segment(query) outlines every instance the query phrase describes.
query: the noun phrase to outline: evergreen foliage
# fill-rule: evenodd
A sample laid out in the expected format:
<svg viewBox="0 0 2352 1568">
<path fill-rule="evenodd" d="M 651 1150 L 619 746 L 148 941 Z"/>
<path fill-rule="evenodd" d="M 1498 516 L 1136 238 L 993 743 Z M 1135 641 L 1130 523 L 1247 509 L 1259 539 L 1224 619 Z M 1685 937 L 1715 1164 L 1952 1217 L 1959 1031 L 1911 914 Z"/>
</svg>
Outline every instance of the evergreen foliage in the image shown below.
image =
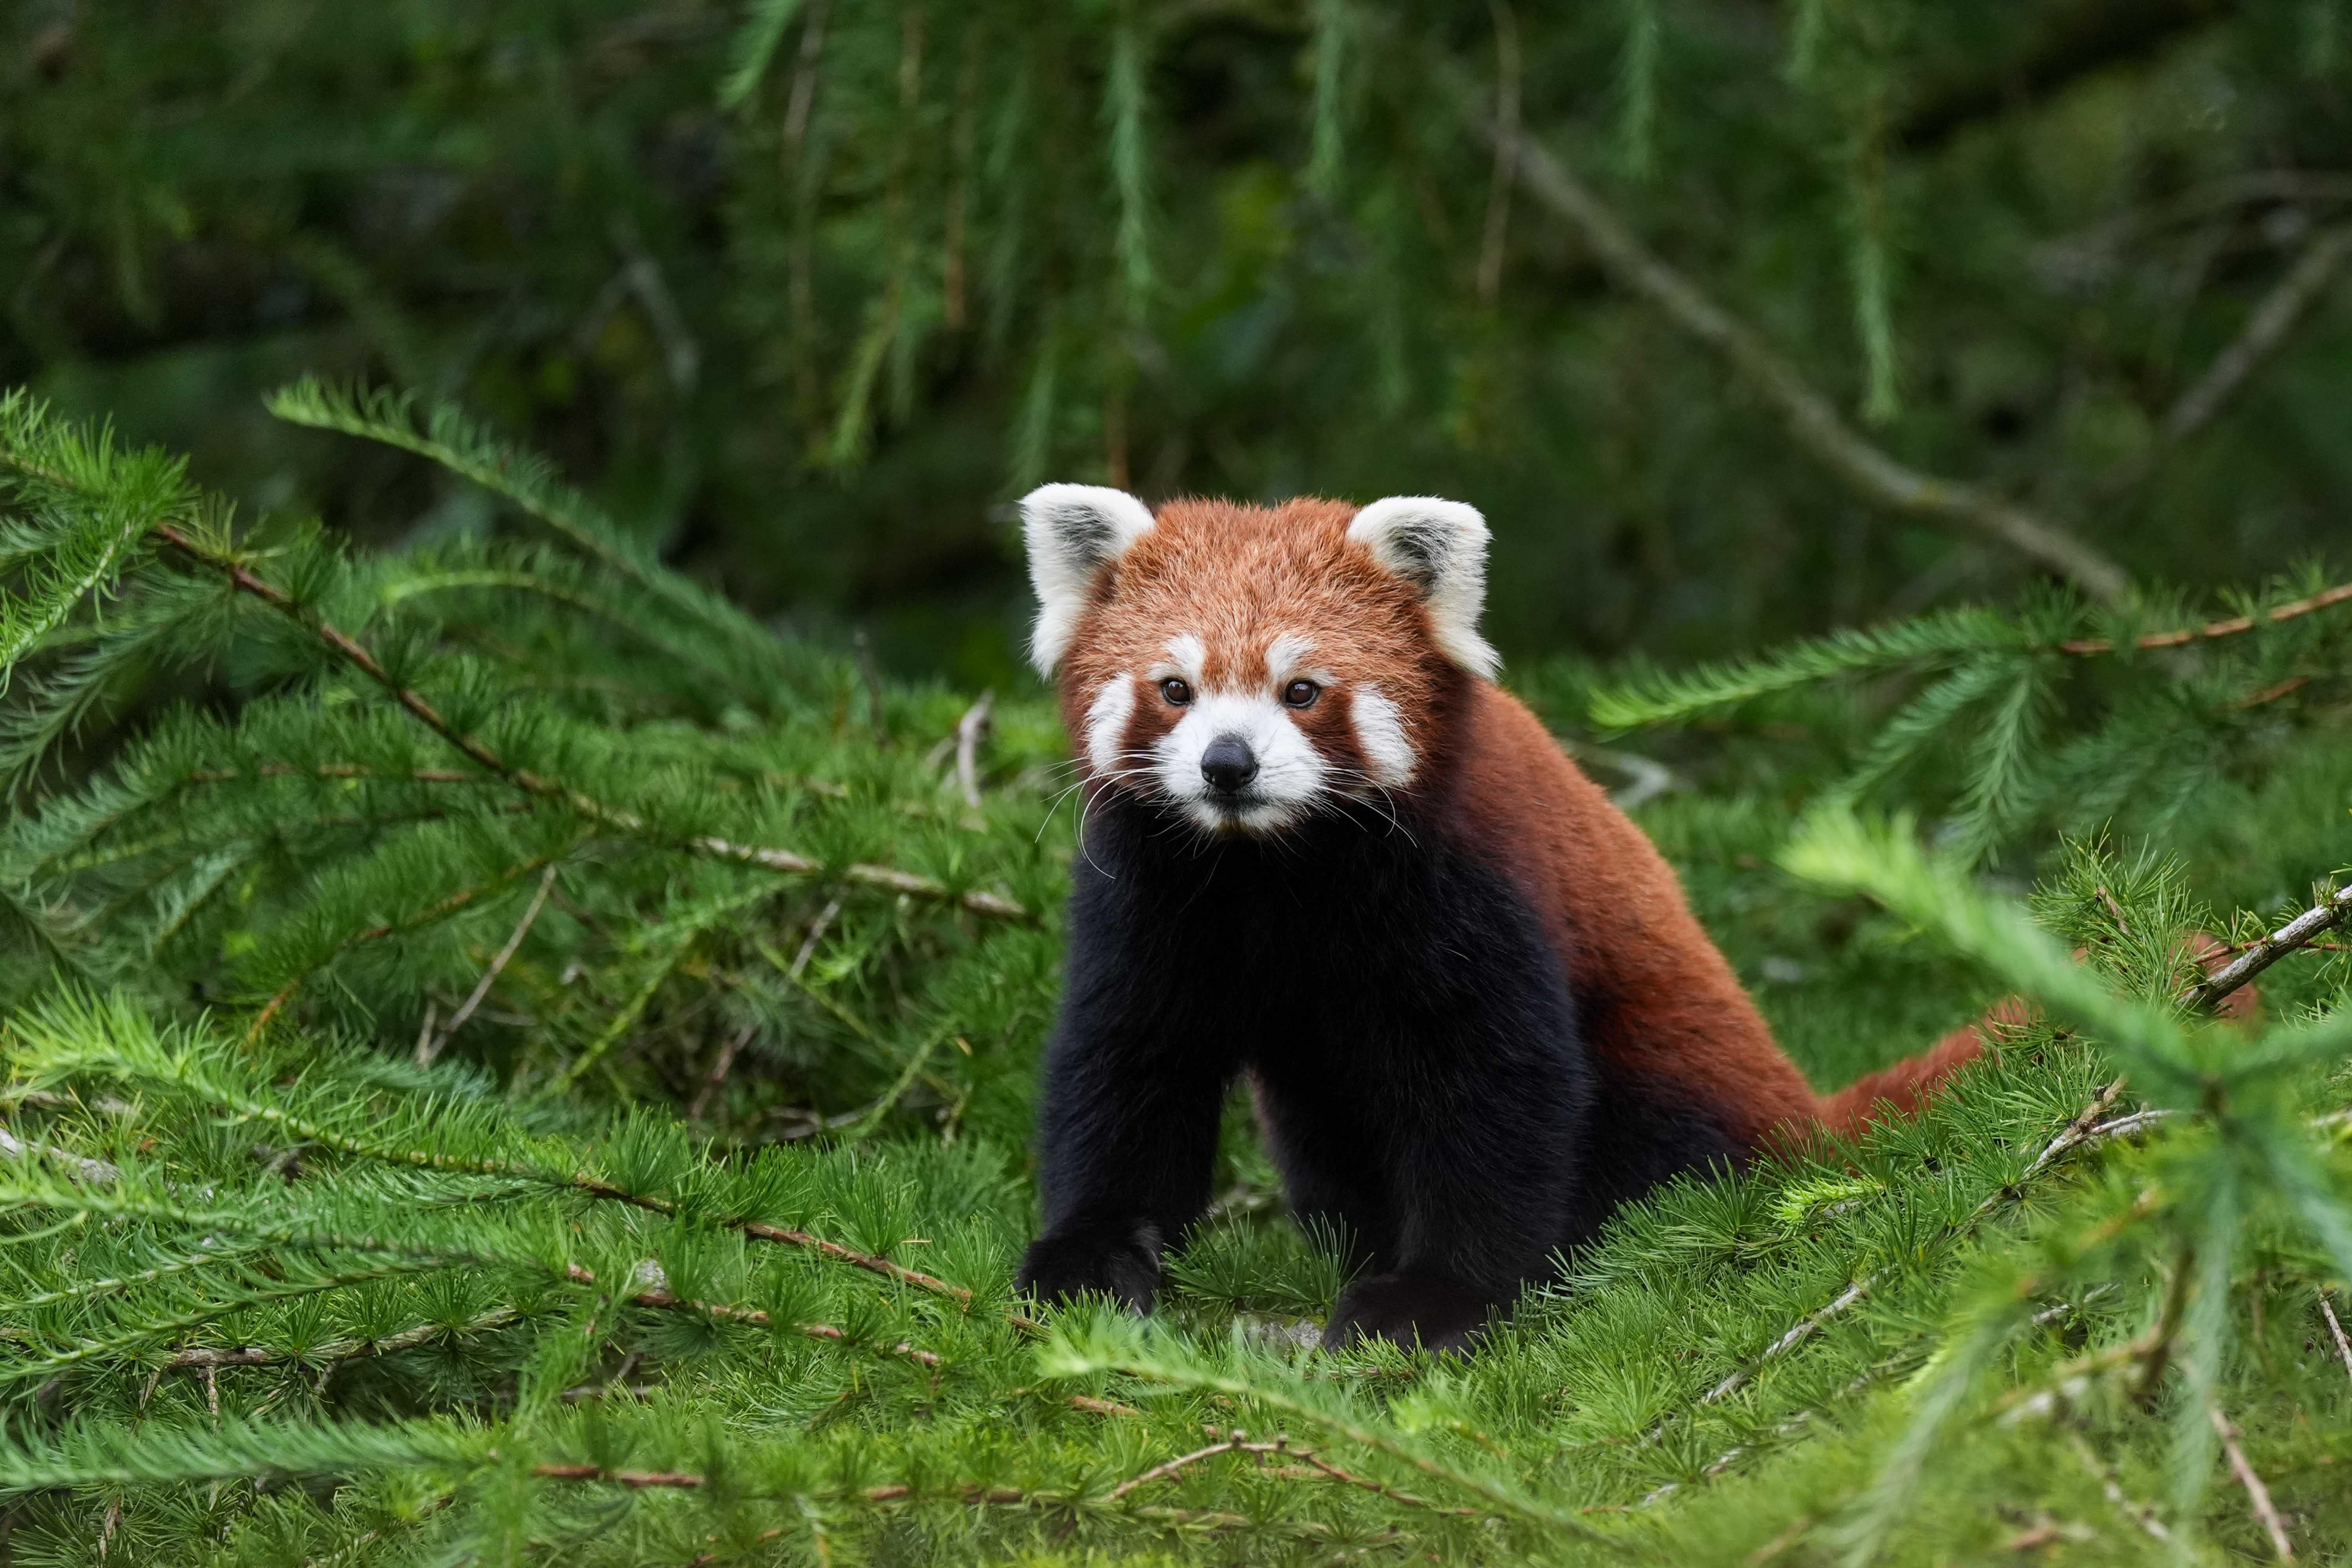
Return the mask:
<svg viewBox="0 0 2352 1568">
<path fill-rule="evenodd" d="M 1024 1155 L 1030 1080 L 1055 987 L 1055 909 L 1072 840 L 1046 708 L 888 682 L 757 625 L 672 574 L 529 458 L 447 409 L 300 385 L 279 411 L 446 464 L 512 506 L 518 526 L 371 556 L 279 517 L 243 523 L 171 460 L 13 397 L 0 407 L 10 675 L 0 1109 L 0 1504 L 15 1561 L 226 1563 L 1265 1561 L 1950 1563 L 2046 1549 L 2081 1563 L 2267 1557 L 2273 1527 L 2313 1562 L 2352 1552 L 2351 1181 L 2345 896 L 2308 881 L 2346 863 L 2341 633 L 2323 607 L 2210 639 L 2183 729 L 2242 754 L 2189 771 L 2158 854 L 2046 839 L 2038 795 L 2000 809 L 2000 832 L 2044 856 L 2030 910 L 1920 848 L 1910 825 L 1784 804 L 1849 759 L 1852 714 L 1808 689 L 1824 675 L 1992 671 L 1929 715 L 1992 711 L 2032 767 L 2063 753 L 2014 666 L 2097 672 L 2102 735 L 2180 681 L 2162 658 L 2066 649 L 2172 624 L 2175 606 L 1952 614 L 1677 679 L 1639 679 L 1598 710 L 1614 724 L 1773 696 L 1826 738 L 1795 762 L 1779 735 L 1728 736 L 1724 771 L 1771 780 L 1643 813 L 1803 1063 L 1826 1083 L 1906 1053 L 2005 990 L 2037 1005 L 1928 1115 L 1667 1190 L 1626 1214 L 1468 1361 L 1300 1347 L 1340 1281 L 1333 1250 L 1288 1226 L 1237 1107 L 1212 1222 L 1188 1242 L 1154 1321 L 1014 1301 L 1010 1269 L 1033 1219 Z M 2233 931 L 2264 993 L 2260 1020 L 2219 1022 L 2187 935 Z M 2261 749 L 2212 734 L 2234 693 L 2302 676 Z M 1981 773 L 1909 795 L 1890 769 L 1881 788 L 1915 807 L 1987 796 Z"/>
<path fill-rule="evenodd" d="M 0 381 L 200 456 L 205 479 L 247 506 L 313 511 L 369 539 L 464 534 L 482 511 L 464 483 L 267 421 L 255 395 L 305 372 L 428 388 L 551 450 L 664 558 L 828 635 L 866 625 L 885 665 L 1003 687 L 1018 674 L 1023 582 L 1000 505 L 1039 479 L 1114 481 L 1147 496 L 1448 493 L 1483 507 L 1513 565 L 1494 581 L 1494 638 L 1504 652 L 1708 656 L 2020 586 L 2045 566 L 1972 531 L 1958 541 L 1788 440 L 1772 402 L 1621 274 L 1482 132 L 1488 118 L 1514 123 L 1862 436 L 1930 479 L 2010 500 L 2148 581 L 2250 583 L 2333 543 L 2352 501 L 2352 464 L 2336 433 L 2347 386 L 2346 26 L 2340 0 L 1646 0 L 1552 7 L 1408 0 L 1119 0 L 1045 6 L 1023 0 L 377 0 L 358 9 L 292 0 L 27 0 L 0 15 Z"/>
<path fill-rule="evenodd" d="M 2162 830 L 2221 773 L 2259 777 L 2281 751 L 2293 751 L 2315 724 L 2331 728 L 2348 694 L 2344 681 L 2352 616 L 2322 614 L 2352 602 L 2352 585 L 2330 585 L 2316 566 L 2260 593 L 2232 596 L 2229 617 L 2183 626 L 2189 611 L 2176 599 L 2104 607 L 2051 594 L 2011 615 L 1974 606 L 1804 642 L 1754 658 L 1615 684 L 1591 695 L 1588 716 L 1604 731 L 1692 721 L 1833 678 L 1881 678 L 1868 729 L 1835 793 L 1853 801 L 1932 768 L 1945 783 L 1912 793 L 1948 807 L 1944 828 L 1957 852 L 1975 859 L 2040 828 L 2088 834 L 2124 818 L 2141 832 Z M 1903 692 L 1900 701 L 1884 700 L 1888 681 Z"/>
</svg>

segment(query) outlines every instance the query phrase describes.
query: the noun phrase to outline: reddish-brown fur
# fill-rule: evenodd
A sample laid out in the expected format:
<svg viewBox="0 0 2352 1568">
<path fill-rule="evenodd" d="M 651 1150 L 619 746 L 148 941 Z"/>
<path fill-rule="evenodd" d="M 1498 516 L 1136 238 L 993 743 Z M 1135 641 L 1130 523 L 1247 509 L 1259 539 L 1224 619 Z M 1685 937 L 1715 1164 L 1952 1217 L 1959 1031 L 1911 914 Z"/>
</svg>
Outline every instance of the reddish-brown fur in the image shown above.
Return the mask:
<svg viewBox="0 0 2352 1568">
<path fill-rule="evenodd" d="M 1343 673 L 1345 686 L 1372 681 L 1402 710 L 1422 765 L 1412 787 L 1471 847 L 1514 879 L 1565 958 L 1595 1054 L 1623 1075 L 1674 1089 L 1676 1098 L 1710 1107 L 1732 1136 L 1759 1144 L 1777 1129 L 1850 1132 L 1885 1105 L 1907 1113 L 1982 1047 L 1978 1026 L 1956 1031 L 1927 1051 L 1822 1098 L 1784 1054 L 1722 954 L 1690 911 L 1675 874 L 1645 835 L 1570 759 L 1530 711 L 1511 694 L 1460 670 L 1440 655 L 1418 593 L 1345 535 L 1357 509 L 1347 503 L 1304 498 L 1272 508 L 1192 499 L 1160 507 L 1155 523 L 1098 582 L 1064 660 L 1061 686 L 1066 722 L 1083 748 L 1087 706 L 1105 682 L 1124 673 L 1133 679 L 1160 659 L 1170 636 L 1190 632 L 1204 643 L 1206 680 L 1262 679 L 1266 642 L 1284 630 L 1313 637 L 1318 661 Z M 1319 751 L 1342 767 L 1361 767 L 1345 701 L 1330 701 L 1297 718 Z M 1122 742 L 1129 751 L 1145 749 L 1172 723 L 1175 710 L 1139 700 Z"/>
<path fill-rule="evenodd" d="M 1675 1084 L 1689 1099 L 1713 1107 L 1732 1135 L 1753 1144 L 1777 1125 L 1804 1121 L 1815 1115 L 1815 1097 L 1688 908 L 1675 874 L 1645 835 L 1573 763 L 1523 703 L 1483 681 L 1477 685 L 1451 781 L 1463 833 L 1516 879 L 1565 956 L 1592 1047 L 1603 1060 L 1641 1079 Z"/>
</svg>

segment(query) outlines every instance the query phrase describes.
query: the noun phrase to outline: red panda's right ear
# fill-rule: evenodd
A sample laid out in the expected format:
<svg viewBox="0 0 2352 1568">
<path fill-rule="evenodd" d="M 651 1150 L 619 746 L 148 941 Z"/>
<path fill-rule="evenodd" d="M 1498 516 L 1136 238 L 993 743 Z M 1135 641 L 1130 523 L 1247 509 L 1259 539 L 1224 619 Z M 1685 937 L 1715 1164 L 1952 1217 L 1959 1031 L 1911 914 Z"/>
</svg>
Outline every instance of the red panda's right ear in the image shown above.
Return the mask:
<svg viewBox="0 0 2352 1568">
<path fill-rule="evenodd" d="M 1040 604 L 1031 639 L 1032 664 L 1049 680 L 1066 649 L 1097 574 L 1121 556 L 1154 522 L 1153 513 L 1141 500 L 1115 488 L 1049 483 L 1032 491 L 1020 503 L 1030 576 Z"/>
</svg>

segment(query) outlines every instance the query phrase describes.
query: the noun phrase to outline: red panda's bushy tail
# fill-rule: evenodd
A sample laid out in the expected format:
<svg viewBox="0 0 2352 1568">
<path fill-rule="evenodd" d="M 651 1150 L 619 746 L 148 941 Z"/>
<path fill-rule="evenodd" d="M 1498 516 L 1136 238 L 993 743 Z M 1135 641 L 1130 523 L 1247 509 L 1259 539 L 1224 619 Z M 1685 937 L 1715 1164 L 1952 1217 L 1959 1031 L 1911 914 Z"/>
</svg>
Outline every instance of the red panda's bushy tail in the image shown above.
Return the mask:
<svg viewBox="0 0 2352 1568">
<path fill-rule="evenodd" d="M 1834 1093 L 1822 1097 L 1815 1115 L 1831 1132 L 1843 1136 L 1858 1135 L 1866 1121 L 1890 1115 L 1908 1115 L 1916 1111 L 1946 1079 L 1984 1051 L 1993 1030 L 2022 1025 L 2029 1016 L 2022 1001 L 2011 997 L 1991 1006 L 1979 1021 L 1951 1031 L 1927 1050 L 1865 1077 Z"/>
<path fill-rule="evenodd" d="M 1820 1124 L 1834 1135 L 1858 1135 L 1866 1122 L 1890 1115 L 1908 1115 L 1916 1111 L 1960 1068 L 1997 1044 L 2000 1033 L 2023 1026 L 2031 1016 L 2024 1001 L 2011 996 L 1993 1005 L 1975 1022 L 1950 1032 L 1923 1052 L 1865 1077 L 1834 1093 L 1822 1097 L 1814 1112 Z M 2200 931 L 2188 940 L 2208 976 L 2217 973 L 2231 961 L 2231 951 L 2217 939 Z M 2249 984 L 2231 994 L 2221 1005 L 2221 1016 L 2235 1022 L 2253 1017 L 2259 1006 L 2258 988 Z"/>
</svg>

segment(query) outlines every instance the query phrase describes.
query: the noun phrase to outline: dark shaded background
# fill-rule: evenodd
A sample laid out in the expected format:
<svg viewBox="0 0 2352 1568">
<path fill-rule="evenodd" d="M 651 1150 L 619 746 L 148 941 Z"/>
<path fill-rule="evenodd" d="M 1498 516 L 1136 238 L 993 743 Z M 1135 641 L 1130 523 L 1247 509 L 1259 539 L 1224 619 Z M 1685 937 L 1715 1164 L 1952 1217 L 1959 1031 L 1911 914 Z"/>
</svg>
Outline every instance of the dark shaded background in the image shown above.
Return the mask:
<svg viewBox="0 0 2352 1568">
<path fill-rule="evenodd" d="M 1015 681 L 1024 595 L 1004 503 L 1039 479 L 1112 479 L 1146 495 L 1443 492 L 1479 503 L 1497 526 L 1493 629 L 1506 653 L 1698 655 L 2021 586 L 2035 571 L 2003 551 L 1879 514 L 1822 473 L 1708 354 L 1603 277 L 1574 234 L 1520 193 L 1497 199 L 1492 156 L 1465 113 L 1516 71 L 1526 124 L 1595 184 L 1650 243 L 1749 321 L 1891 452 L 2018 497 L 2148 579 L 2198 587 L 2252 580 L 2345 541 L 2352 319 L 2330 273 L 2209 425 L 2168 441 L 2166 416 L 2352 207 L 2352 8 L 2325 0 L 1644 0 L 1571 7 L 1205 0 L 1193 4 L 528 0 L 226 0 L 160 5 L 32 0 L 0 17 L 0 379 L 195 456 L 197 476 L 257 509 L 309 510 L 375 542 L 496 525 L 479 496 L 394 453 L 273 423 L 259 394 L 308 370 L 452 397 L 551 455 L 624 517 L 653 519 L 674 562 L 830 640 L 869 627 L 886 664 L 979 685 Z"/>
</svg>

